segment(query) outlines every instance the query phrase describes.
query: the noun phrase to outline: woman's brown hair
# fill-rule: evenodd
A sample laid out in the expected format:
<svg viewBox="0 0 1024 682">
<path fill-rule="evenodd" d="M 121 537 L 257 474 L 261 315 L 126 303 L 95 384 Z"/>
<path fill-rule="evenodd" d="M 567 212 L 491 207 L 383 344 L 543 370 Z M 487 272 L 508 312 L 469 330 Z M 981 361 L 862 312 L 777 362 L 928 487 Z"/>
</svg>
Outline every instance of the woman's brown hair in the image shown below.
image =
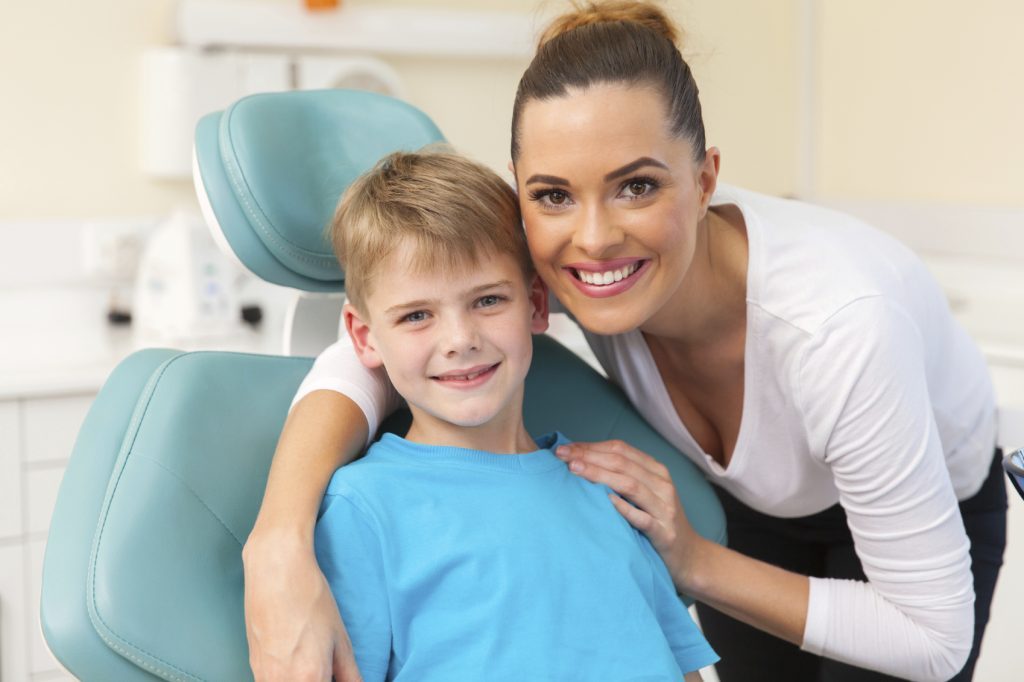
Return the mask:
<svg viewBox="0 0 1024 682">
<path fill-rule="evenodd" d="M 604 83 L 654 87 L 665 99 L 667 116 L 672 133 L 691 142 L 696 160 L 702 160 L 705 153 L 705 134 L 697 87 L 690 69 L 676 45 L 680 35 L 673 23 L 660 8 L 650 2 L 613 0 L 602 2 L 573 2 L 574 10 L 555 19 L 542 34 L 536 55 L 520 80 L 513 109 L 511 154 L 514 162 L 520 154 L 519 129 L 523 107 L 531 100 L 544 100 L 565 96 L 570 89 L 585 89 L 592 85 Z"/>
</svg>

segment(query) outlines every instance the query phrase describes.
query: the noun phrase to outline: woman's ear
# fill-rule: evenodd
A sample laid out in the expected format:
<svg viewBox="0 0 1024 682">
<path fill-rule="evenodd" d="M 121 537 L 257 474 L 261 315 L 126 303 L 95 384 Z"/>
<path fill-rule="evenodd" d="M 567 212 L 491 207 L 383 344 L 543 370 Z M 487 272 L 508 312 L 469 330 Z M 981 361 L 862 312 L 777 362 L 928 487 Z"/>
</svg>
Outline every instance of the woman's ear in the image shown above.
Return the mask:
<svg viewBox="0 0 1024 682">
<path fill-rule="evenodd" d="M 342 313 L 345 327 L 351 339 L 356 353 L 363 365 L 370 369 L 375 369 L 383 365 L 383 361 L 376 347 L 376 343 L 368 323 L 354 306 L 345 302 Z"/>
<path fill-rule="evenodd" d="M 707 211 L 717 185 L 717 179 L 720 169 L 721 153 L 717 147 L 709 147 L 706 151 L 704 160 L 700 163 L 697 173 L 698 188 L 700 192 L 700 215 L 702 219 Z"/>
<path fill-rule="evenodd" d="M 545 332 L 548 328 L 549 324 L 548 318 L 549 314 L 548 289 L 546 285 L 539 275 L 534 275 L 530 286 L 529 295 L 532 309 L 531 320 L 531 333 L 538 334 Z"/>
</svg>

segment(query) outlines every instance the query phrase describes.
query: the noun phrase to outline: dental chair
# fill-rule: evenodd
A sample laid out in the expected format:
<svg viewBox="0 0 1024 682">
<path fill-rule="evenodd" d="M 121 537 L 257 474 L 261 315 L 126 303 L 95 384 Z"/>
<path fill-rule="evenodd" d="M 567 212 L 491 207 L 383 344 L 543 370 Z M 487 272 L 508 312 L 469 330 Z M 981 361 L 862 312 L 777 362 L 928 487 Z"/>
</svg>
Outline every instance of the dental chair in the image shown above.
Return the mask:
<svg viewBox="0 0 1024 682">
<path fill-rule="evenodd" d="M 244 623 L 241 549 L 257 515 L 275 446 L 295 390 L 312 363 L 311 357 L 148 349 L 129 356 L 111 374 L 88 413 L 73 450 L 52 516 L 42 578 L 41 625 L 50 650 L 71 673 L 84 680 L 129 682 L 139 680 L 251 680 Z M 255 95 L 200 120 L 195 139 L 196 183 L 205 214 L 220 243 L 257 277 L 307 293 L 292 314 L 293 328 L 310 328 L 327 292 L 343 292 L 344 276 L 323 233 L 343 188 L 385 154 L 398 149 L 414 150 L 443 137 L 424 114 L 397 100 L 362 92 L 334 90 Z M 559 429 L 577 441 L 622 438 L 668 465 L 691 523 L 704 536 L 724 543 L 724 517 L 714 494 L 698 470 L 646 424 L 620 391 L 553 339 L 538 336 L 525 394 L 525 424 L 532 434 Z M 321 330 L 320 346 L 289 337 L 287 347 L 315 354 L 325 341 Z M 403 432 L 409 416 L 400 412 L 381 428 Z M 339 328 L 336 309 L 318 326 L 336 337 Z"/>
</svg>

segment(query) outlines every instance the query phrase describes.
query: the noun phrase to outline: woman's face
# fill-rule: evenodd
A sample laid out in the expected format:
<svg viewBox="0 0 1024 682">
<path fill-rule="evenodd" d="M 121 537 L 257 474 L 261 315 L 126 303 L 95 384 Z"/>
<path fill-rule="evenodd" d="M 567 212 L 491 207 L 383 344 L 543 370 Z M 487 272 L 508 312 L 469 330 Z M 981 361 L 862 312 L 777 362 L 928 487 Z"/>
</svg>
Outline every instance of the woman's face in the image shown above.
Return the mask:
<svg viewBox="0 0 1024 682">
<path fill-rule="evenodd" d="M 640 327 L 659 313 L 670 314 L 672 300 L 685 295 L 684 281 L 693 261 L 699 223 L 705 216 L 717 175 L 718 152 L 712 148 L 704 162 L 696 162 L 689 141 L 671 134 L 662 97 L 652 88 L 602 84 L 552 100 L 527 102 L 520 118 L 520 154 L 514 168 L 530 251 L 539 274 L 581 325 L 598 334 L 616 334 Z"/>
</svg>

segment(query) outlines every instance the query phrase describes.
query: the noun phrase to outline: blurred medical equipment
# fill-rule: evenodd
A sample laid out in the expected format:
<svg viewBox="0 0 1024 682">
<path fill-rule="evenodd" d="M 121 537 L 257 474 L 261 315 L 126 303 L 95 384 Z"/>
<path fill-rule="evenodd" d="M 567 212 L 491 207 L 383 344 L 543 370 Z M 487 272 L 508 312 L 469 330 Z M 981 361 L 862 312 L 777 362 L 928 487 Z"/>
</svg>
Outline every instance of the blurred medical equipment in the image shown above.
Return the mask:
<svg viewBox="0 0 1024 682">
<path fill-rule="evenodd" d="M 237 293 L 242 271 L 219 250 L 200 216 L 177 210 L 154 230 L 146 242 L 138 267 L 133 302 L 132 328 L 138 345 L 188 345 L 191 341 L 232 335 L 242 331 L 243 327 Z"/>
<path fill-rule="evenodd" d="M 259 509 L 272 455 L 294 391 L 311 365 L 311 358 L 152 349 L 132 354 L 113 371 L 83 423 L 62 483 L 52 518 L 43 569 L 41 623 L 48 646 L 66 668 L 83 680 L 251 680 L 244 623 L 241 550 Z M 364 92 L 326 90 L 252 96 L 202 119 L 196 131 L 196 180 L 204 215 L 243 265 L 262 279 L 307 292 L 343 292 L 344 276 L 322 232 L 343 189 L 385 154 L 397 149 L 416 149 L 443 137 L 423 113 L 395 99 Z M 701 534 L 724 542 L 724 518 L 716 497 L 698 470 L 646 424 L 619 390 L 549 337 L 538 337 L 526 389 L 525 425 L 534 434 L 559 429 L 574 439 L 593 440 L 621 437 L 662 460 L 669 467 L 690 520 Z M 408 412 L 395 415 L 384 428 L 405 432 Z"/>
<path fill-rule="evenodd" d="M 1005 456 L 1003 460 L 1002 465 L 1008 476 L 1013 487 L 1021 498 L 1024 499 L 1024 449 L 1018 449 Z"/>
</svg>

